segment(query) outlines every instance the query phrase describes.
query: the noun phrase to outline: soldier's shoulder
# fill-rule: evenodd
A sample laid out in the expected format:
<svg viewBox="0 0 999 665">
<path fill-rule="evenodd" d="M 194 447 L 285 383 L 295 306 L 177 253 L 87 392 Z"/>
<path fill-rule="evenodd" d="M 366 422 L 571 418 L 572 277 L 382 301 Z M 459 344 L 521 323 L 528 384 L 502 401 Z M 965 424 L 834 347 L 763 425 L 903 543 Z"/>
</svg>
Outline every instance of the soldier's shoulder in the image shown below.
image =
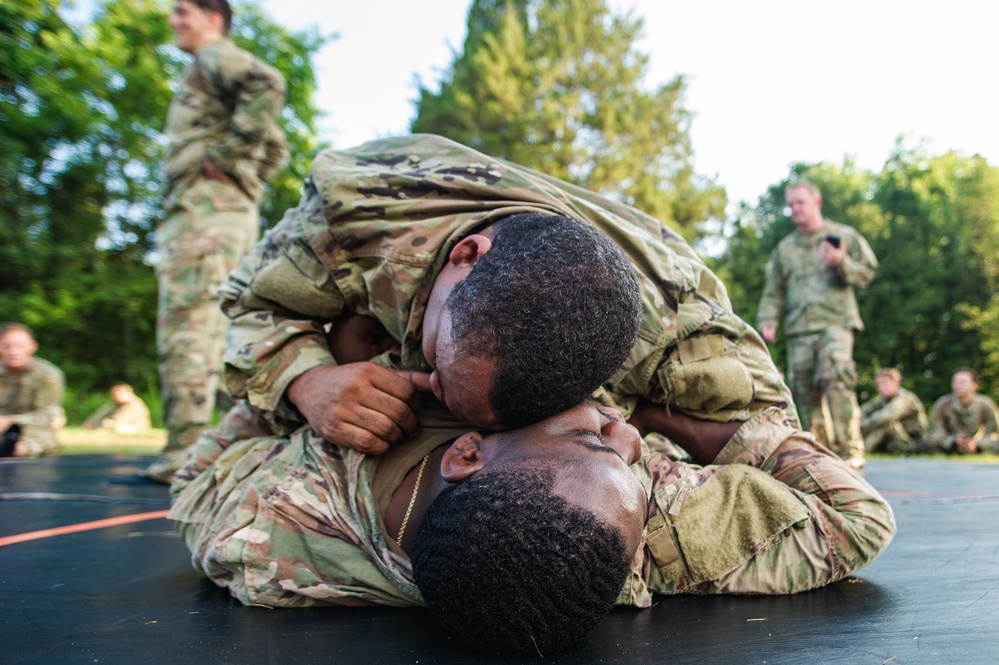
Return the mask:
<svg viewBox="0 0 999 665">
<path fill-rule="evenodd" d="M 33 365 L 37 366 L 36 369 L 40 374 L 51 375 L 55 375 L 60 377 L 64 374 L 61 369 L 53 363 L 37 356 L 32 359 Z"/>
<path fill-rule="evenodd" d="M 949 393 L 942 396 L 937 399 L 934 403 L 934 409 L 941 408 L 949 407 L 954 396 L 953 393 Z"/>
</svg>

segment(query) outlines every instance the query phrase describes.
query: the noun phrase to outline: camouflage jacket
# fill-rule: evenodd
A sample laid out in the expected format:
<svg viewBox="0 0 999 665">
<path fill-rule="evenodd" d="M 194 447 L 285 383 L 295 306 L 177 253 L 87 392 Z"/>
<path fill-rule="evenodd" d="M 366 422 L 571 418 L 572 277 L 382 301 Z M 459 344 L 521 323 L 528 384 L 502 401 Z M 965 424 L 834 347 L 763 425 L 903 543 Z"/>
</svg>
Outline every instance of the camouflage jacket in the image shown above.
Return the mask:
<svg viewBox="0 0 999 665">
<path fill-rule="evenodd" d="M 999 411 L 994 401 L 985 395 L 975 394 L 970 404 L 966 408 L 961 404 L 956 395 L 952 393 L 939 398 L 935 403 L 931 412 L 929 441 L 934 445 L 945 451 L 954 450 L 955 436 L 960 435 L 968 437 L 975 441 L 981 450 L 999 453 Z"/>
<path fill-rule="evenodd" d="M 134 396 L 122 405 L 113 401 L 105 404 L 87 418 L 85 425 L 95 427 L 102 427 L 120 434 L 127 434 L 148 431 L 151 427 L 150 411 L 144 401 L 139 396 Z"/>
<path fill-rule="evenodd" d="M 874 428 L 880 427 L 892 422 L 900 424 L 911 436 L 921 438 L 925 437 L 928 429 L 928 422 L 923 404 L 917 396 L 904 388 L 900 388 L 896 394 L 889 401 L 880 395 L 874 399 L 867 402 L 861 407 L 861 427 L 864 432 Z"/>
<path fill-rule="evenodd" d="M 56 444 L 53 423 L 62 413 L 62 404 L 64 389 L 64 377 L 62 371 L 53 364 L 35 356 L 24 371 L 15 373 L 8 371 L 0 364 L 0 413 L 25 428 L 23 437 L 38 442 L 45 450 L 55 450 Z"/>
<path fill-rule="evenodd" d="M 752 328 L 734 314 L 726 289 L 680 236 L 641 212 L 553 178 L 486 155 L 438 136 L 418 135 L 374 141 L 348 151 L 325 150 L 316 157 L 301 203 L 268 232 L 221 289 L 223 308 L 231 319 L 225 370 L 226 389 L 297 426 L 304 421 L 282 398 L 290 382 L 312 367 L 335 362 L 325 344 L 323 325 L 345 310 L 374 316 L 401 345 L 401 368 L 428 371 L 421 349 L 423 315 L 431 288 L 453 245 L 497 218 L 520 212 L 560 214 L 588 223 L 606 234 L 627 253 L 638 273 L 645 310 L 638 339 L 624 365 L 603 388 L 599 398 L 629 415 L 640 395 L 699 418 L 718 421 L 746 420 L 772 404 L 786 408 L 793 401 L 762 341 Z M 787 417 L 797 419 L 791 406 Z"/>
<path fill-rule="evenodd" d="M 378 458 L 327 444 L 305 428 L 289 437 L 245 437 L 230 420 L 215 435 L 201 436 L 188 465 L 179 472 L 172 487 L 173 504 L 169 515 L 190 549 L 194 566 L 245 604 L 274 607 L 377 604 L 400 606 L 423 604 L 406 555 L 386 532 L 381 518 L 392 492 L 427 452 L 468 430 L 440 409 L 429 419 L 430 409 L 422 409 L 422 435 Z M 647 488 L 651 506 L 646 543 L 636 554 L 632 571 L 617 602 L 648 608 L 652 593 L 791 593 L 818 587 L 842 578 L 872 561 L 889 543 L 896 529 L 890 507 L 864 480 L 810 437 L 790 427 L 779 409 L 770 409 L 742 426 L 712 466 L 702 467 L 677 461 L 662 452 L 648 452 L 632 468 Z"/>
<path fill-rule="evenodd" d="M 865 287 L 874 279 L 878 265 L 875 255 L 862 235 L 852 227 L 825 220 L 823 227 L 812 235 L 796 231 L 783 239 L 774 251 L 766 268 L 766 278 L 757 319 L 757 327 L 777 326 L 783 312 L 784 318 L 784 335 L 789 336 L 818 332 L 834 325 L 859 330 L 864 329 L 853 289 Z M 836 268 L 827 267 L 818 257 L 819 246 L 828 236 L 839 236 L 846 245 L 847 253 L 842 264 Z"/>
<path fill-rule="evenodd" d="M 208 159 L 235 182 L 251 200 L 260 201 L 264 183 L 272 177 L 287 159 L 288 151 L 283 134 L 276 123 L 284 103 L 285 84 L 279 72 L 229 41 L 224 39 L 201 48 L 185 72 L 180 90 L 171 101 L 164 132 L 169 142 L 166 153 L 166 181 L 164 209 L 170 210 L 182 190 L 202 172 L 203 160 Z"/>
</svg>

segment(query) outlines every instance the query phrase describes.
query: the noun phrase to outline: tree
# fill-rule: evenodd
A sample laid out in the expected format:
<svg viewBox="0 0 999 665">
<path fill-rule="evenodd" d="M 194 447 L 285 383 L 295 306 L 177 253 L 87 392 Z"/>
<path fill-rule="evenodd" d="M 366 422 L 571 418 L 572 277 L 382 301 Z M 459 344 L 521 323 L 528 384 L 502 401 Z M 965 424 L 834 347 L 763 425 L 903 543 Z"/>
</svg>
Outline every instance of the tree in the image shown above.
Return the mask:
<svg viewBox="0 0 999 665">
<path fill-rule="evenodd" d="M 46 357 L 65 369 L 70 392 L 101 391 L 117 381 L 128 380 L 148 396 L 157 386 L 155 339 L 156 284 L 150 259 L 153 229 L 159 218 L 162 150 L 160 131 L 178 78 L 188 58 L 173 46 L 165 2 L 158 0 L 108 0 L 99 6 L 91 23 L 78 27 L 64 20 L 58 0 L 0 0 L 0 47 L 6 63 L 0 70 L 0 176 L 17 186 L 0 189 L 0 320 L 21 320 L 34 328 Z M 315 85 L 310 56 L 326 40 L 314 32 L 292 33 L 276 25 L 254 5 L 238 8 L 234 39 L 277 66 L 293 84 L 282 119 L 294 156 L 293 163 L 276 179 L 263 214 L 272 222 L 299 200 L 301 182 L 317 144 L 313 127 L 318 113 L 312 100 Z"/>
<path fill-rule="evenodd" d="M 826 164 L 795 164 L 786 179 L 770 187 L 754 208 L 745 206 L 726 227 L 727 248 L 713 264 L 729 286 L 735 310 L 749 322 L 755 321 L 766 262 L 778 241 L 795 229 L 784 209 L 784 189 L 789 182 L 804 177 L 816 183 L 823 192 L 823 216 L 859 228 L 880 260 L 878 275 L 868 288 L 857 292 L 865 331 L 857 337 L 855 355 L 859 372 L 861 397 L 874 394 L 874 375 L 880 367 L 896 367 L 904 373 L 907 386 L 928 403 L 948 391 L 951 374 L 958 366 L 967 365 L 980 369 L 982 390 L 996 395 L 999 353 L 999 299 L 993 295 L 999 290 L 999 172 L 979 156 L 965 157 L 952 152 L 933 157 L 920 146 L 906 149 L 900 142 L 879 174 L 859 170 L 848 158 L 841 166 Z M 771 348 L 779 367 L 785 363 L 782 340 Z"/>
<path fill-rule="evenodd" d="M 422 86 L 412 131 L 442 134 L 486 153 L 520 163 L 638 207 L 693 239 L 701 222 L 724 213 L 725 193 L 714 181 L 694 173 L 689 133 L 690 113 L 682 106 L 685 81 L 681 75 L 649 92 L 642 88 L 649 58 L 632 47 L 642 30 L 642 19 L 612 13 L 604 0 L 476 0 L 470 8 L 463 52 L 455 58 L 436 93 Z"/>
</svg>

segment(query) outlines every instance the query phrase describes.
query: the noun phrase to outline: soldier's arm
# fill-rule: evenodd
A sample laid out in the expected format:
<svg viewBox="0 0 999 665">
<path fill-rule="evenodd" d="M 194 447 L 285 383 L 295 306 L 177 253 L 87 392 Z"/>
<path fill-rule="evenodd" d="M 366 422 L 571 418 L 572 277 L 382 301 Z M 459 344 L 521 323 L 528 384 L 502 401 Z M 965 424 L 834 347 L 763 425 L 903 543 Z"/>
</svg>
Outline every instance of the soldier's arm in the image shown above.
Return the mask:
<svg viewBox="0 0 999 665">
<path fill-rule="evenodd" d="M 57 369 L 53 372 L 45 374 L 35 393 L 36 399 L 30 410 L 14 414 L 5 414 L 5 418 L 14 423 L 24 426 L 51 428 L 57 417 L 62 414 L 61 408 L 64 392 L 64 375 Z"/>
<path fill-rule="evenodd" d="M 834 582 L 867 565 L 885 549 L 895 534 L 895 521 L 890 507 L 881 495 L 841 460 L 817 444 L 814 438 L 791 427 L 777 410 L 771 410 L 746 423 L 717 457 L 713 465 L 699 469 L 688 467 L 679 471 L 681 480 L 654 493 L 659 515 L 650 520 L 649 549 L 659 570 L 666 593 L 795 593 Z"/>
<path fill-rule="evenodd" d="M 946 398 L 940 398 L 934 405 L 931 412 L 929 433 L 927 438 L 931 444 L 944 451 L 949 451 L 953 448 L 954 442 L 954 435 L 950 432 L 946 422 Z"/>
<path fill-rule="evenodd" d="M 878 266 L 877 258 L 867 242 L 860 233 L 857 232 L 846 236 L 847 252 L 842 262 L 836 270 L 838 275 L 848 284 L 855 287 L 867 287 L 875 277 Z"/>
<path fill-rule="evenodd" d="M 321 198 L 309 179 L 299 206 L 287 212 L 282 220 L 264 236 L 220 289 L 222 309 L 232 321 L 227 334 L 224 374 L 226 388 L 234 396 L 247 399 L 252 406 L 294 421 L 302 421 L 301 414 L 283 399 L 290 383 L 309 370 L 324 365 L 332 365 L 336 363 L 327 346 L 324 325 L 345 309 L 345 299 L 311 247 L 312 237 L 327 232 Z"/>
<path fill-rule="evenodd" d="M 263 170 L 272 175 L 288 155 L 276 123 L 284 103 L 286 89 L 284 80 L 275 69 L 244 52 L 233 49 L 223 49 L 200 61 L 206 76 L 222 94 L 231 97 L 229 101 L 232 109 L 228 130 L 221 139 L 212 144 L 206 152 L 207 159 L 227 174 L 233 174 L 238 161 L 252 161 L 256 165 L 265 164 Z"/>
</svg>

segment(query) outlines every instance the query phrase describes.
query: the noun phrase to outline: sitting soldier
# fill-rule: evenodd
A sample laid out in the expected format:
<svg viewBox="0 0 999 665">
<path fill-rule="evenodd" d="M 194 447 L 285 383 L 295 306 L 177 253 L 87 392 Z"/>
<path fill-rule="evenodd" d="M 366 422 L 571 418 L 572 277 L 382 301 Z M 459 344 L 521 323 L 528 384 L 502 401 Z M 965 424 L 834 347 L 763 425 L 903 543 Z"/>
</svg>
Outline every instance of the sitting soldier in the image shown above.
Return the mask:
<svg viewBox="0 0 999 665">
<path fill-rule="evenodd" d="M 151 423 L 149 409 L 143 400 L 135 394 L 132 386 L 126 383 L 120 383 L 113 386 L 110 390 L 112 401 L 105 404 L 87 418 L 83 426 L 86 429 L 104 428 L 120 435 L 137 434 L 147 432 L 151 427 Z"/>
<path fill-rule="evenodd" d="M 988 397 L 977 393 L 978 383 L 974 371 L 969 368 L 960 368 L 953 375 L 951 384 L 953 392 L 938 399 L 933 407 L 930 421 L 931 425 L 929 437 L 932 444 L 938 449 L 949 453 L 964 454 L 983 452 L 999 452 L 999 415 L 995 402 Z"/>
<path fill-rule="evenodd" d="M 864 439 L 866 451 L 871 452 L 879 450 L 897 454 L 928 452 L 926 437 L 928 427 L 926 414 L 922 403 L 916 395 L 901 387 L 902 376 L 898 370 L 893 368 L 883 368 L 875 375 L 880 396 L 865 403 L 861 409 L 861 429 Z"/>
<path fill-rule="evenodd" d="M 8 323 L 0 326 L 0 436 L 0 456 L 35 457 L 54 454 L 57 448 L 55 431 L 63 425 L 65 420 L 61 405 L 64 389 L 64 374 L 53 364 L 35 356 L 38 346 L 29 327 L 18 323 Z"/>
</svg>

